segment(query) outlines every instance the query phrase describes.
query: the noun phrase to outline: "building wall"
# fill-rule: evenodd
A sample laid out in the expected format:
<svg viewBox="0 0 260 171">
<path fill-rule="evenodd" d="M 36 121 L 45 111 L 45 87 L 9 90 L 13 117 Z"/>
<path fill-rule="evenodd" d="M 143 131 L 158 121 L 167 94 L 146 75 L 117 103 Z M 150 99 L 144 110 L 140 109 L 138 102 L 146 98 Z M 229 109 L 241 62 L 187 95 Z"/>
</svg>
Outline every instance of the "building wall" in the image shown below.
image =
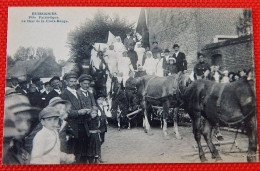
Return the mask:
<svg viewBox="0 0 260 171">
<path fill-rule="evenodd" d="M 238 17 L 242 14 L 242 9 L 218 9 L 179 8 L 146 8 L 147 19 L 147 23 L 149 31 L 150 37 L 150 43 L 152 43 L 155 39 L 159 42 L 159 46 L 164 49 L 167 48 L 171 51 L 173 51 L 172 46 L 176 43 L 180 45 L 180 50 L 186 54 L 188 63 L 188 70 L 192 70 L 197 60 L 197 52 L 201 50 L 205 45 L 212 42 L 215 35 L 236 35 L 236 22 L 238 21 Z"/>
<path fill-rule="evenodd" d="M 212 60 L 212 56 L 218 54 L 222 55 L 222 60 L 223 64 L 221 67 L 224 71 L 224 69 L 230 71 L 236 72 L 240 70 L 246 69 L 246 70 L 250 69 L 254 69 L 254 62 L 253 45 L 253 41 L 251 36 L 247 36 L 224 42 L 212 44 L 208 46 L 207 45 L 203 51 L 208 59 L 209 62 L 213 61 Z"/>
</svg>

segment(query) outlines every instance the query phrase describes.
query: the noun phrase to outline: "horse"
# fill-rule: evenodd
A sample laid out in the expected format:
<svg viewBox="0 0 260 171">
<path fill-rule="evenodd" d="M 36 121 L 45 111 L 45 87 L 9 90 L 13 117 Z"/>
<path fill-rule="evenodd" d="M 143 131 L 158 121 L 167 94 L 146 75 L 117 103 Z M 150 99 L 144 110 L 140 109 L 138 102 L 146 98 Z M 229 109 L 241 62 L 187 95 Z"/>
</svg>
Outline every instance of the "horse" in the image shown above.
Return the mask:
<svg viewBox="0 0 260 171">
<path fill-rule="evenodd" d="M 213 158 L 217 160 L 222 160 L 217 150 L 212 142 L 212 131 L 213 127 L 219 124 L 219 122 L 223 122 L 229 125 L 244 122 L 247 127 L 247 131 L 249 140 L 249 144 L 247 158 L 248 162 L 256 161 L 257 141 L 258 134 L 257 136 L 256 101 L 255 92 L 254 81 L 250 80 L 243 79 L 227 84 L 221 83 L 217 83 L 212 81 L 206 80 L 199 80 L 192 82 L 189 86 L 185 88 L 185 91 L 182 97 L 184 104 L 185 109 L 188 113 L 192 121 L 194 137 L 197 143 L 199 151 L 199 155 L 201 162 L 207 161 L 203 150 L 201 144 L 201 134 L 204 136 Z M 202 123 L 202 116 L 204 119 L 204 123 Z"/>
<path fill-rule="evenodd" d="M 118 129 L 120 132 L 121 128 L 121 122 L 125 117 L 128 112 L 128 107 L 127 100 L 125 92 L 123 88 L 122 82 L 117 78 L 119 77 L 113 77 L 112 80 L 111 90 L 110 94 L 111 94 L 110 96 L 112 100 L 111 108 L 112 118 L 117 121 Z"/>
<path fill-rule="evenodd" d="M 177 73 L 179 74 L 174 74 L 170 76 L 165 77 L 161 77 L 150 75 L 146 75 L 135 79 L 135 82 L 137 90 L 137 94 L 141 100 L 141 105 L 144 115 L 143 121 L 144 131 L 149 135 L 153 135 L 150 131 L 150 123 L 149 125 L 147 110 L 149 105 L 162 106 L 164 111 L 162 112 L 163 118 L 163 132 L 166 139 L 169 139 L 167 128 L 167 119 L 169 112 L 170 107 L 174 108 L 173 116 L 174 126 L 174 132 L 177 139 L 182 139 L 179 133 L 178 129 L 177 120 L 178 110 L 182 103 L 181 99 L 179 98 L 185 90 L 181 90 L 181 87 L 184 87 L 187 82 L 188 78 L 186 75 L 181 72 Z M 180 85 L 183 84 L 183 86 Z"/>
</svg>

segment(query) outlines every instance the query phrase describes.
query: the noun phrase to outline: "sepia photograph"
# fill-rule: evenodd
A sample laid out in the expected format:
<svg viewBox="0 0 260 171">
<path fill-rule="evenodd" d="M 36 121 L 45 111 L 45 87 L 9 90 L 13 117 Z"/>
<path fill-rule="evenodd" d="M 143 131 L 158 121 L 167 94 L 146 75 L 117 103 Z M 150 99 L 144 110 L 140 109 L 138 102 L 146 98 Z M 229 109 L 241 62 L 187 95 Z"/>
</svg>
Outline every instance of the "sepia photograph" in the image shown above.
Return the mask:
<svg viewBox="0 0 260 171">
<path fill-rule="evenodd" d="M 8 7 L 8 13 L 5 98 L 4 103 L 4 116 L 2 164 L 7 165 L 70 164 L 176 163 L 236 163 L 259 162 L 259 154 L 257 120 L 252 10 L 243 8 L 166 8 L 134 7 Z"/>
</svg>

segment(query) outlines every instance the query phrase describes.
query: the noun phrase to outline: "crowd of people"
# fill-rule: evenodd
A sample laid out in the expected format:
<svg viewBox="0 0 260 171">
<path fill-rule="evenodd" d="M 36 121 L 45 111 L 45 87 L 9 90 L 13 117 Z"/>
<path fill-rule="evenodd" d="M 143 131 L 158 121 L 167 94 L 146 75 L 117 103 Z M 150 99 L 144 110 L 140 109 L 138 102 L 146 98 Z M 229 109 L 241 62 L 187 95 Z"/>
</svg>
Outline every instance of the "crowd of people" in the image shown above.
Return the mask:
<svg viewBox="0 0 260 171">
<path fill-rule="evenodd" d="M 8 164 L 49 164 L 72 163 L 98 163 L 103 162 L 101 158 L 101 146 L 105 140 L 105 133 L 107 130 L 107 119 L 104 111 L 103 104 L 105 97 L 101 96 L 96 99 L 90 91 L 90 84 L 93 79 L 90 75 L 83 74 L 79 77 L 73 72 L 64 75 L 62 82 L 58 76 L 54 76 L 50 81 L 43 84 L 39 78 L 35 78 L 30 81 L 29 88 L 27 90 L 25 81 L 20 81 L 16 78 L 13 78 L 7 82 L 5 102 L 5 125 L 3 163 Z"/>
<path fill-rule="evenodd" d="M 179 51 L 180 47 L 177 43 L 173 45 L 173 52 L 172 56 L 169 49 L 162 50 L 158 45 L 157 41 L 152 42 L 153 48 L 143 48 L 141 42 L 136 42 L 128 33 L 123 43 L 120 37 L 116 37 L 114 43 L 105 51 L 100 63 L 94 60 L 90 62 L 86 58 L 81 64 L 81 76 L 74 72 L 69 72 L 64 75 L 62 81 L 58 75 L 53 77 L 47 82 L 42 82 L 40 78 L 33 78 L 30 80 L 23 80 L 13 77 L 6 82 L 4 136 L 3 164 L 49 164 L 72 163 L 102 163 L 101 152 L 101 146 L 105 140 L 105 133 L 107 130 L 107 120 L 104 108 L 104 104 L 107 94 L 103 93 L 98 94 L 94 93 L 100 89 L 95 82 L 98 83 L 100 78 L 104 78 L 106 73 L 113 77 L 121 78 L 120 82 L 125 87 L 128 81 L 136 77 L 140 73 L 162 77 L 176 74 L 179 72 L 187 73 L 187 63 L 185 54 Z M 244 77 L 249 77 L 253 72 L 243 70 L 238 73 L 228 72 L 227 70 L 221 71 L 219 66 L 211 66 L 207 63 L 203 54 L 198 53 L 198 61 L 193 70 L 192 79 L 196 80 L 201 79 L 208 79 L 223 83 L 229 83 Z M 93 78 L 89 71 L 91 69 L 97 72 L 101 71 L 101 77 L 97 75 Z M 129 86 L 128 96 L 134 94 Z M 110 86 L 110 83 L 104 86 Z"/>
<path fill-rule="evenodd" d="M 220 83 L 230 83 L 244 78 L 249 80 L 253 79 L 253 71 L 252 73 L 251 69 L 247 70 L 244 69 L 237 72 L 230 72 L 227 70 L 220 70 L 220 66 L 216 65 L 213 65 L 211 66 L 206 62 L 205 57 L 202 53 L 198 53 L 197 59 L 198 57 L 198 62 L 194 67 L 194 69 L 191 75 L 191 79 L 193 80 L 202 79 L 211 80 Z"/>
</svg>

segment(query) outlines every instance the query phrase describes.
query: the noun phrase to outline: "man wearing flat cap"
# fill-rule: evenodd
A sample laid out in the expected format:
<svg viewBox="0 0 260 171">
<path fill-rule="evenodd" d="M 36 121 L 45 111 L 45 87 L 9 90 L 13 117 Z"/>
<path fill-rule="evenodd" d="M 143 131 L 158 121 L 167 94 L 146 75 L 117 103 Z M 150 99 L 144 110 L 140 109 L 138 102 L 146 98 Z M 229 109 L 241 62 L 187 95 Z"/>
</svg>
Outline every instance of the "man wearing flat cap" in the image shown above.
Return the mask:
<svg viewBox="0 0 260 171">
<path fill-rule="evenodd" d="M 178 44 L 174 44 L 173 46 L 174 52 L 173 56 L 176 60 L 177 72 L 184 71 L 186 72 L 187 68 L 187 64 L 186 57 L 184 53 L 179 51 L 179 46 Z"/>
<path fill-rule="evenodd" d="M 77 94 L 81 102 L 83 108 L 85 108 L 92 109 L 94 105 L 95 107 L 96 105 L 95 100 L 93 94 L 88 91 L 92 80 L 92 76 L 86 74 L 82 74 L 79 78 L 78 80 L 80 85 L 80 87 L 77 91 Z"/>
<path fill-rule="evenodd" d="M 87 125 L 85 120 L 88 116 L 88 112 L 92 110 L 88 108 L 84 108 L 83 103 L 80 98 L 78 94 L 76 89 L 77 79 L 77 74 L 75 73 L 68 73 L 64 75 L 64 79 L 66 83 L 67 87 L 62 93 L 60 96 L 63 100 L 68 100 L 71 104 L 71 109 L 68 113 L 68 118 L 67 120 L 72 129 L 75 134 L 75 138 L 74 142 L 75 146 L 74 153 L 76 157 L 76 163 L 86 163 L 87 158 L 86 149 L 88 139 L 89 131 L 88 125 Z M 81 80 L 82 82 L 82 77 Z"/>
<path fill-rule="evenodd" d="M 48 94 L 45 98 L 45 106 L 47 106 L 48 105 L 50 100 L 55 97 L 59 96 L 61 94 L 60 85 L 60 78 L 57 76 L 55 76 L 51 78 L 49 82 L 50 82 L 50 84 L 53 89 L 52 91 L 48 93 Z"/>
</svg>

